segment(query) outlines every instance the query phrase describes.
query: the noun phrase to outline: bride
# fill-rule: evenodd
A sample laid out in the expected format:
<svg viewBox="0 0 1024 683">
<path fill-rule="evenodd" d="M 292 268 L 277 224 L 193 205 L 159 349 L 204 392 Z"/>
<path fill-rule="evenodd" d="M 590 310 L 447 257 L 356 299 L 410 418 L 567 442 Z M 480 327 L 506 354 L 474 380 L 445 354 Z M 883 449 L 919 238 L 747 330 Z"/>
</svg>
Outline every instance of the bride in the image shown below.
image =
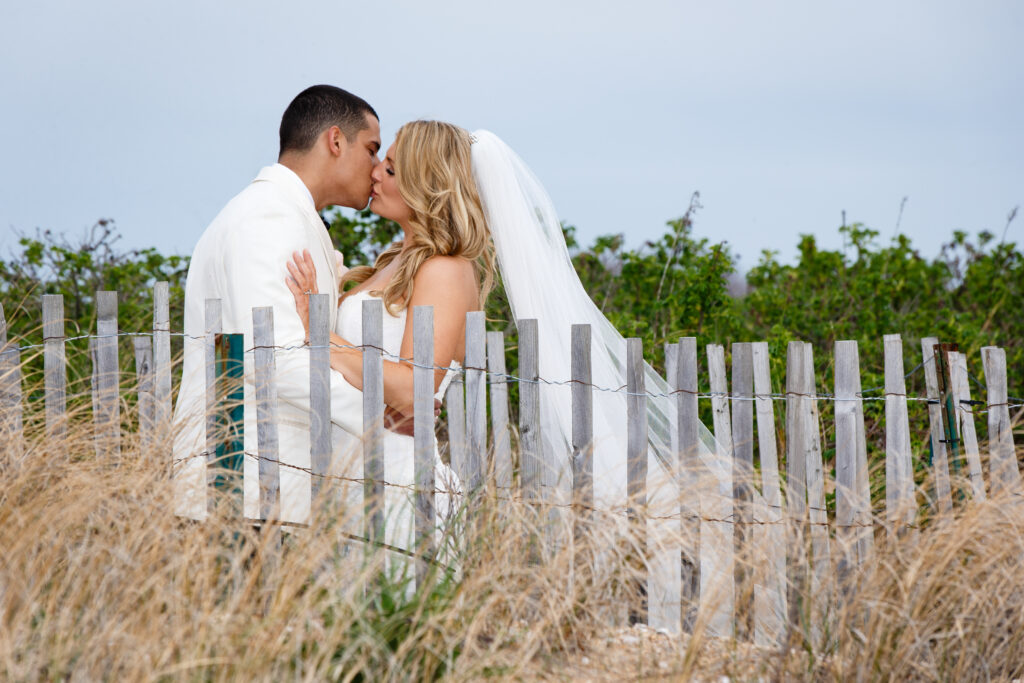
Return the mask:
<svg viewBox="0 0 1024 683">
<path fill-rule="evenodd" d="M 331 364 L 357 388 L 362 386 L 361 351 L 342 347 L 361 344 L 360 300 L 379 296 L 385 305 L 384 344 L 384 400 L 392 409 L 410 414 L 413 401 L 413 367 L 403 360 L 413 357 L 411 306 L 434 306 L 436 367 L 454 368 L 464 359 L 465 313 L 481 309 L 492 284 L 496 260 L 514 318 L 538 320 L 540 377 L 555 382 L 541 384 L 541 432 L 546 466 L 543 484 L 551 501 L 568 502 L 571 489 L 571 391 L 568 383 L 571 324 L 590 324 L 592 337 L 592 381 L 595 386 L 615 389 L 626 385 L 625 341 L 589 298 L 573 267 L 554 206 L 543 187 L 520 158 L 494 134 L 483 130 L 472 134 L 456 126 L 438 121 L 416 121 L 405 124 L 372 175 L 374 182 L 370 210 L 401 225 L 404 238 L 381 254 L 374 265 L 353 269 L 342 277 L 342 284 L 355 281 L 356 287 L 341 295 L 337 329 L 332 337 Z M 595 503 L 600 508 L 622 511 L 626 506 L 626 398 L 623 393 L 594 391 L 593 475 Z M 665 396 L 648 400 L 649 435 L 648 504 L 671 515 L 680 509 L 672 444 L 675 401 Z M 703 428 L 701 458 L 708 476 L 698 487 L 715 497 L 716 512 L 722 512 L 719 502 L 731 498 L 730 464 L 718 453 L 713 437 Z M 389 432 L 384 445 L 386 481 L 401 485 L 413 484 L 413 438 Z M 388 543 L 411 548 L 412 501 L 407 489 L 388 488 Z M 308 254 L 297 255 L 288 266 L 288 285 L 308 332 L 307 291 L 316 292 L 316 273 Z M 717 552 L 702 551 L 702 577 L 720 577 L 730 593 L 732 569 Z M 653 612 L 660 593 L 678 596 L 679 569 L 665 573 L 661 587 L 650 596 Z M 647 365 L 645 381 L 649 392 L 666 394 L 666 383 Z M 731 543 L 731 528 L 701 530 L 713 544 Z M 435 374 L 435 388 L 442 394 L 453 370 Z M 678 603 L 668 606 L 666 621 L 678 625 Z M 662 553 L 670 568 L 679 556 L 678 546 Z M 438 473 L 451 482 L 453 474 L 437 460 Z M 450 503 L 438 500 L 439 513 Z"/>
</svg>

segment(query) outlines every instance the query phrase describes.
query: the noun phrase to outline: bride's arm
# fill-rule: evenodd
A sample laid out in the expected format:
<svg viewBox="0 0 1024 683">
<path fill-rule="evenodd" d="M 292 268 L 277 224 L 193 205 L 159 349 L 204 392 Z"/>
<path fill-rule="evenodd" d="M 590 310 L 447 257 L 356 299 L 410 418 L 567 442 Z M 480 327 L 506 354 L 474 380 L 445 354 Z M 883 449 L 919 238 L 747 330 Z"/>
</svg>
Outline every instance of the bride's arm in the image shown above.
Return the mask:
<svg viewBox="0 0 1024 683">
<path fill-rule="evenodd" d="M 432 305 L 434 309 L 434 365 L 444 369 L 454 360 L 462 360 L 464 353 L 465 313 L 476 309 L 478 292 L 473 264 L 463 258 L 438 256 L 429 259 L 422 264 L 414 280 L 414 290 L 408 309 L 400 356 L 405 359 L 413 358 L 413 309 L 419 305 Z M 413 367 L 410 363 L 384 360 L 383 368 L 384 402 L 401 413 L 411 416 L 413 405 Z M 290 275 L 287 282 L 295 300 L 296 308 L 308 335 L 308 303 L 306 292 L 316 293 L 316 275 L 312 261 L 307 252 L 301 257 L 296 254 L 294 262 L 287 265 Z M 346 340 L 332 332 L 330 355 L 332 367 L 343 374 L 346 380 L 358 389 L 362 390 L 362 353 L 359 349 L 337 348 L 352 345 Z M 435 375 L 435 391 L 443 379 L 445 370 L 436 370 Z"/>
</svg>

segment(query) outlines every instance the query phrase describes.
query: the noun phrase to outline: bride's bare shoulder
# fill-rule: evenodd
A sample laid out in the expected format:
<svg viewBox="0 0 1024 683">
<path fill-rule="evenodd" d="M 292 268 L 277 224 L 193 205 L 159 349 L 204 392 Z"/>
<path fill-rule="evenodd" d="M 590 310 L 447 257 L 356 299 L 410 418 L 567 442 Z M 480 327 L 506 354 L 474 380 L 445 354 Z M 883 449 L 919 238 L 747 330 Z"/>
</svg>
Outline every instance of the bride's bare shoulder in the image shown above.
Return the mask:
<svg viewBox="0 0 1024 683">
<path fill-rule="evenodd" d="M 413 299 L 418 300 L 441 298 L 464 298 L 468 301 L 477 296 L 478 286 L 475 265 L 469 260 L 459 257 L 438 255 L 425 260 L 420 266 L 414 279 L 415 284 Z"/>
<path fill-rule="evenodd" d="M 415 278 L 416 282 L 436 282 L 454 285 L 464 282 L 472 282 L 475 278 L 475 268 L 474 263 L 462 257 L 438 255 L 427 259 L 420 265 Z"/>
</svg>

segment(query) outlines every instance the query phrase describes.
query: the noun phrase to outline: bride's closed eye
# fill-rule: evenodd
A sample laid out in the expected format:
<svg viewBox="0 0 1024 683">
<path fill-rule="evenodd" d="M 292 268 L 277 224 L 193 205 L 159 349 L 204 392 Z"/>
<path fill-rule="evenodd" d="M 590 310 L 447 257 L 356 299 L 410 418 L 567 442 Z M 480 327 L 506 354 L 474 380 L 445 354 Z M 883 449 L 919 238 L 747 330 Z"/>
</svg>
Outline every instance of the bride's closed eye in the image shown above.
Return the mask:
<svg viewBox="0 0 1024 683">
<path fill-rule="evenodd" d="M 386 166 L 385 171 L 389 176 L 394 176 L 395 174 L 394 170 L 391 168 L 387 168 Z"/>
</svg>

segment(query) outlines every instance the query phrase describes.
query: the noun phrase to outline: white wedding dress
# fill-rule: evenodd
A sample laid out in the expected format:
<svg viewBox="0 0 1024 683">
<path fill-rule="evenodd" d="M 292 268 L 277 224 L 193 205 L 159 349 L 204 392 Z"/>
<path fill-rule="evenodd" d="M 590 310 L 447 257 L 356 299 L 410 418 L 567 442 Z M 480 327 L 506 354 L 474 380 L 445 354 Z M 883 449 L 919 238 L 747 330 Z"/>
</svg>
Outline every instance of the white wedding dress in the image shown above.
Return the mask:
<svg viewBox="0 0 1024 683">
<path fill-rule="evenodd" d="M 414 438 L 385 430 L 383 439 L 385 494 L 385 544 L 411 551 L 415 548 L 414 537 Z M 456 514 L 461 485 L 453 470 L 442 462 L 435 443 L 435 506 L 437 526 L 436 540 L 440 542 L 444 530 Z M 335 332 L 352 345 L 362 345 L 362 302 L 373 297 L 368 289 L 343 298 L 339 307 Z M 403 310 L 393 316 L 385 309 L 383 317 L 383 348 L 385 361 L 399 358 L 405 330 L 407 310 Z M 334 438 L 345 440 L 342 444 L 336 443 L 334 452 L 351 454 L 345 469 L 347 478 L 362 479 L 362 439 L 346 432 L 342 432 Z M 440 400 L 460 365 L 454 360 L 435 395 Z M 348 488 L 350 501 L 357 504 L 352 508 L 362 510 L 362 485 Z M 389 558 L 391 566 L 412 567 L 410 563 L 393 553 Z M 358 516 L 358 530 L 350 529 L 359 536 L 365 533 L 361 512 Z"/>
</svg>

